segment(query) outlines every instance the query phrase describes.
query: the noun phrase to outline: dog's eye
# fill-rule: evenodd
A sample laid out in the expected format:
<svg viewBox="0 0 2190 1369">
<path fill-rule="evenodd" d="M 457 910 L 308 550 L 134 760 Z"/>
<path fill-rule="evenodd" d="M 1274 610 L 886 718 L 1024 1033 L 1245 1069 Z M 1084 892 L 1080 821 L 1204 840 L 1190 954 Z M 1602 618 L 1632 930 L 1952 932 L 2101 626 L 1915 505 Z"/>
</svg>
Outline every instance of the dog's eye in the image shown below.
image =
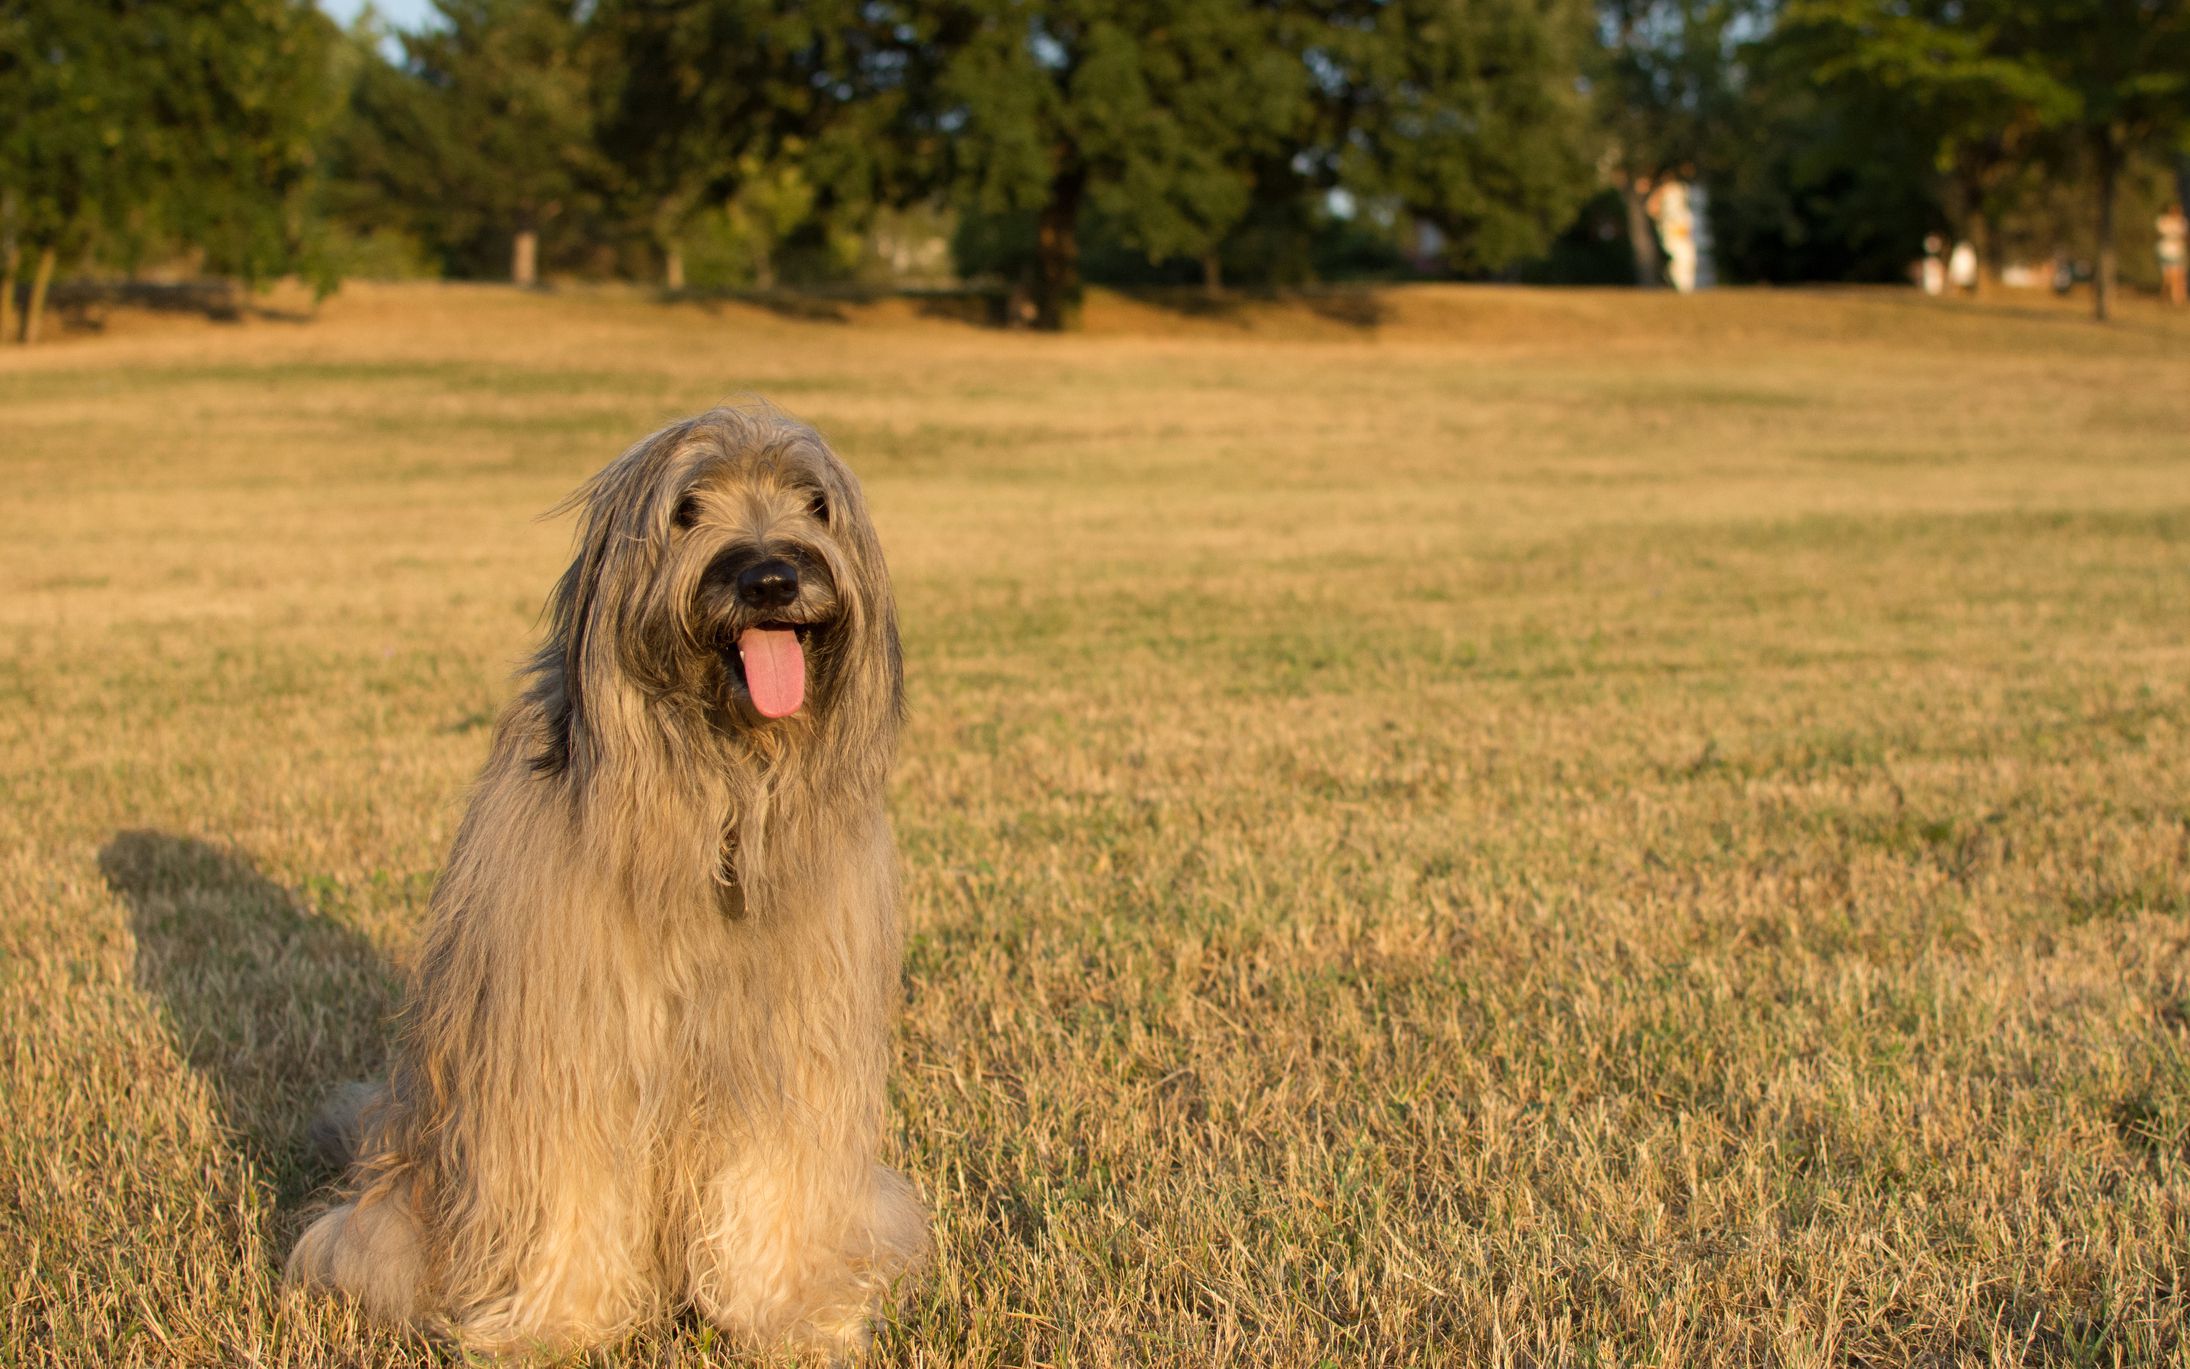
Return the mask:
<svg viewBox="0 0 2190 1369">
<path fill-rule="evenodd" d="M 690 528 L 698 522 L 701 515 L 701 504 L 697 495 L 687 495 L 680 500 L 674 512 L 674 524 L 680 528 Z"/>
<path fill-rule="evenodd" d="M 808 504 L 808 511 L 811 517 L 817 521 L 827 523 L 829 512 L 829 505 L 826 495 L 816 490 L 812 495 Z"/>
</svg>

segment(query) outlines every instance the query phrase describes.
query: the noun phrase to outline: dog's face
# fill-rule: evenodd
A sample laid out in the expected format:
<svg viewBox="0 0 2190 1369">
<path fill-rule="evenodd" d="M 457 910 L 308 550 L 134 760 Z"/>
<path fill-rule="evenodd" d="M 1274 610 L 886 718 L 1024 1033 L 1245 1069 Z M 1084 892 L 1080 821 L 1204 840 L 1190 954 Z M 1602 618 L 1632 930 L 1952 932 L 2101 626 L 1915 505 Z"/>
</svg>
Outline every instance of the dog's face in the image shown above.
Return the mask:
<svg viewBox="0 0 2190 1369">
<path fill-rule="evenodd" d="M 541 768 L 560 769 L 614 722 L 635 726 L 640 718 L 593 716 L 636 687 L 656 728 L 699 719 L 717 732 L 772 747 L 833 730 L 841 744 L 862 733 L 867 747 L 894 728 L 902 685 L 894 613 L 879 548 L 856 480 L 813 430 L 767 411 L 723 409 L 666 429 L 627 451 L 572 497 L 586 509 L 579 551 L 550 605 L 554 629 L 535 666 L 552 733 Z"/>
<path fill-rule="evenodd" d="M 704 693 L 745 725 L 765 725 L 833 699 L 833 676 L 843 665 L 841 578 L 851 578 L 849 559 L 831 527 L 837 504 L 825 473 L 812 460 L 776 459 L 710 462 L 674 508 L 669 535 L 675 582 L 694 582 L 683 608 L 682 640 L 692 660 L 684 675 L 696 678 Z"/>
</svg>

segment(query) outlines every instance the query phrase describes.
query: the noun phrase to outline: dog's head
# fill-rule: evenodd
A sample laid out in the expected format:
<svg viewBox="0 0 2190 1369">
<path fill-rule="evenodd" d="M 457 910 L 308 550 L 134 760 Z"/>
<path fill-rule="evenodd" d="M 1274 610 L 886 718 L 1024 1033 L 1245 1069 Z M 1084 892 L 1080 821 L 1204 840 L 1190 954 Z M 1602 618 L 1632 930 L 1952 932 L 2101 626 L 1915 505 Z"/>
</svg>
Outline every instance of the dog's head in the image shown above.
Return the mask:
<svg viewBox="0 0 2190 1369">
<path fill-rule="evenodd" d="M 858 735 L 894 727 L 903 690 L 894 612 L 881 553 L 856 479 L 814 430 L 766 409 L 717 409 L 656 433 L 629 450 L 572 496 L 585 513 L 579 548 L 550 605 L 553 632 L 535 665 L 551 728 L 541 768 L 566 768 L 610 728 L 704 730 L 771 754 L 827 734 L 840 746 L 878 740 Z M 604 717 L 606 710 L 631 711 L 635 699 L 651 718 Z"/>
</svg>

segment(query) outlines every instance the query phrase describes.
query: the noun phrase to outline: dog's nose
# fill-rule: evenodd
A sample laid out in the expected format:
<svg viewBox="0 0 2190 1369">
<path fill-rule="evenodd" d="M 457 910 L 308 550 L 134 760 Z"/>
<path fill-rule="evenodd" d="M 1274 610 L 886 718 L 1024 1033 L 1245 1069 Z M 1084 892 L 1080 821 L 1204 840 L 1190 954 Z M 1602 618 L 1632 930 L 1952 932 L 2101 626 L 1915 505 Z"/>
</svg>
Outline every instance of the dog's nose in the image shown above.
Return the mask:
<svg viewBox="0 0 2190 1369">
<path fill-rule="evenodd" d="M 751 565 L 738 575 L 736 586 L 739 599 L 752 608 L 763 610 L 783 607 L 798 597 L 800 586 L 798 570 L 790 563 L 781 559 L 770 559 Z"/>
</svg>

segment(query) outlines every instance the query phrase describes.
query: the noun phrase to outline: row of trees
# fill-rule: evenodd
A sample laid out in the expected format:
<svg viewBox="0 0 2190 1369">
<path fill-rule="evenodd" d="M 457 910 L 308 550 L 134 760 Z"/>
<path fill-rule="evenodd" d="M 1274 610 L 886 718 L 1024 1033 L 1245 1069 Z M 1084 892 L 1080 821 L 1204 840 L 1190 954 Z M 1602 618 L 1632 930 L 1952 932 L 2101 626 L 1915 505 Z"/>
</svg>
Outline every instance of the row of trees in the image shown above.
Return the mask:
<svg viewBox="0 0 2190 1369">
<path fill-rule="evenodd" d="M 1632 222 L 1641 209 L 1631 187 L 1676 167 L 1694 167 L 1722 202 L 1716 220 L 1735 274 L 1772 278 L 1794 262 L 1793 278 L 1880 276 L 1908 261 L 1914 243 L 1930 231 L 1972 241 L 1996 276 L 2011 256 L 2089 255 L 2098 317 L 2106 318 L 2117 281 L 2117 243 L 2125 236 L 2150 243 L 2149 217 L 2127 234 L 2117 212 L 2125 182 L 2139 182 L 2141 210 L 2190 193 L 2190 5 L 2183 0 L 1601 0 L 1607 54 L 1600 114 Z"/>
<path fill-rule="evenodd" d="M 777 247 L 813 250 L 885 209 L 940 200 L 960 219 L 961 256 L 1026 281 L 1040 324 L 1068 326 L 1079 297 L 1084 229 L 1148 262 L 1192 261 L 1214 285 L 1228 245 L 1288 223 L 1309 237 L 1333 194 L 1436 225 L 1455 269 L 1492 269 L 1542 248 L 1570 219 L 1588 188 L 1585 102 L 1577 84 L 1589 12 L 1572 0 L 1342 0 L 1276 5 L 1250 0 L 830 0 L 790 6 L 774 0 L 603 0 L 581 7 L 548 0 L 439 0 L 444 22 L 403 40 L 404 61 L 365 72 L 332 154 L 352 219 L 372 209 L 454 260 L 483 266 L 493 228 L 509 233 L 517 277 L 528 278 L 550 223 L 591 219 L 572 247 L 641 241 L 669 284 L 682 283 L 693 238 L 732 235 L 749 244 L 756 278 L 767 284 Z"/>
<path fill-rule="evenodd" d="M 2190 147 L 2190 7 L 2181 0 L 1789 0 L 1780 26 L 1787 54 L 1831 87 L 1861 92 L 1888 116 L 1922 132 L 1952 218 L 1986 254 L 1998 259 L 2010 221 L 2046 201 L 2049 184 L 2074 183 L 2089 187 L 2096 313 L 2106 319 L 2116 282 L 2117 207 L 2125 173 L 2141 158 L 2171 154 L 2181 181 Z"/>
<path fill-rule="evenodd" d="M 339 100 L 326 66 L 336 38 L 320 14 L 291 0 L 180 0 L 176 3 L 109 0 L 6 0 L 0 4 L 0 334 L 36 339 L 55 268 L 96 251 L 102 260 L 130 262 L 186 244 L 201 252 L 208 269 L 250 277 L 293 268 L 309 255 L 298 251 L 310 229 L 320 134 L 332 124 Z M 24 268 L 30 271 L 26 318 L 14 320 Z"/>
<path fill-rule="evenodd" d="M 319 279 L 396 257 L 438 272 L 533 279 L 543 269 L 761 284 L 852 271 L 879 224 L 952 225 L 958 267 L 1023 285 L 1039 324 L 1070 326 L 1088 268 L 1111 278 L 1288 281 L 1425 260 L 1450 273 L 1656 278 L 1659 256 L 1642 203 L 1647 187 L 1672 175 L 1703 180 L 1724 269 L 1742 279 L 1889 278 L 1931 230 L 1971 237 L 1996 265 L 2012 252 L 2087 242 L 2107 311 L 2123 186 L 2145 196 L 2190 143 L 2190 0 L 1041 0 L 438 0 L 436 21 L 391 40 L 370 18 L 342 33 L 305 0 L 0 0 L 0 239 L 10 308 L 26 268 L 30 333 L 57 263 L 127 268 L 189 251 L 206 270 L 252 278 L 298 270 Z"/>
</svg>

